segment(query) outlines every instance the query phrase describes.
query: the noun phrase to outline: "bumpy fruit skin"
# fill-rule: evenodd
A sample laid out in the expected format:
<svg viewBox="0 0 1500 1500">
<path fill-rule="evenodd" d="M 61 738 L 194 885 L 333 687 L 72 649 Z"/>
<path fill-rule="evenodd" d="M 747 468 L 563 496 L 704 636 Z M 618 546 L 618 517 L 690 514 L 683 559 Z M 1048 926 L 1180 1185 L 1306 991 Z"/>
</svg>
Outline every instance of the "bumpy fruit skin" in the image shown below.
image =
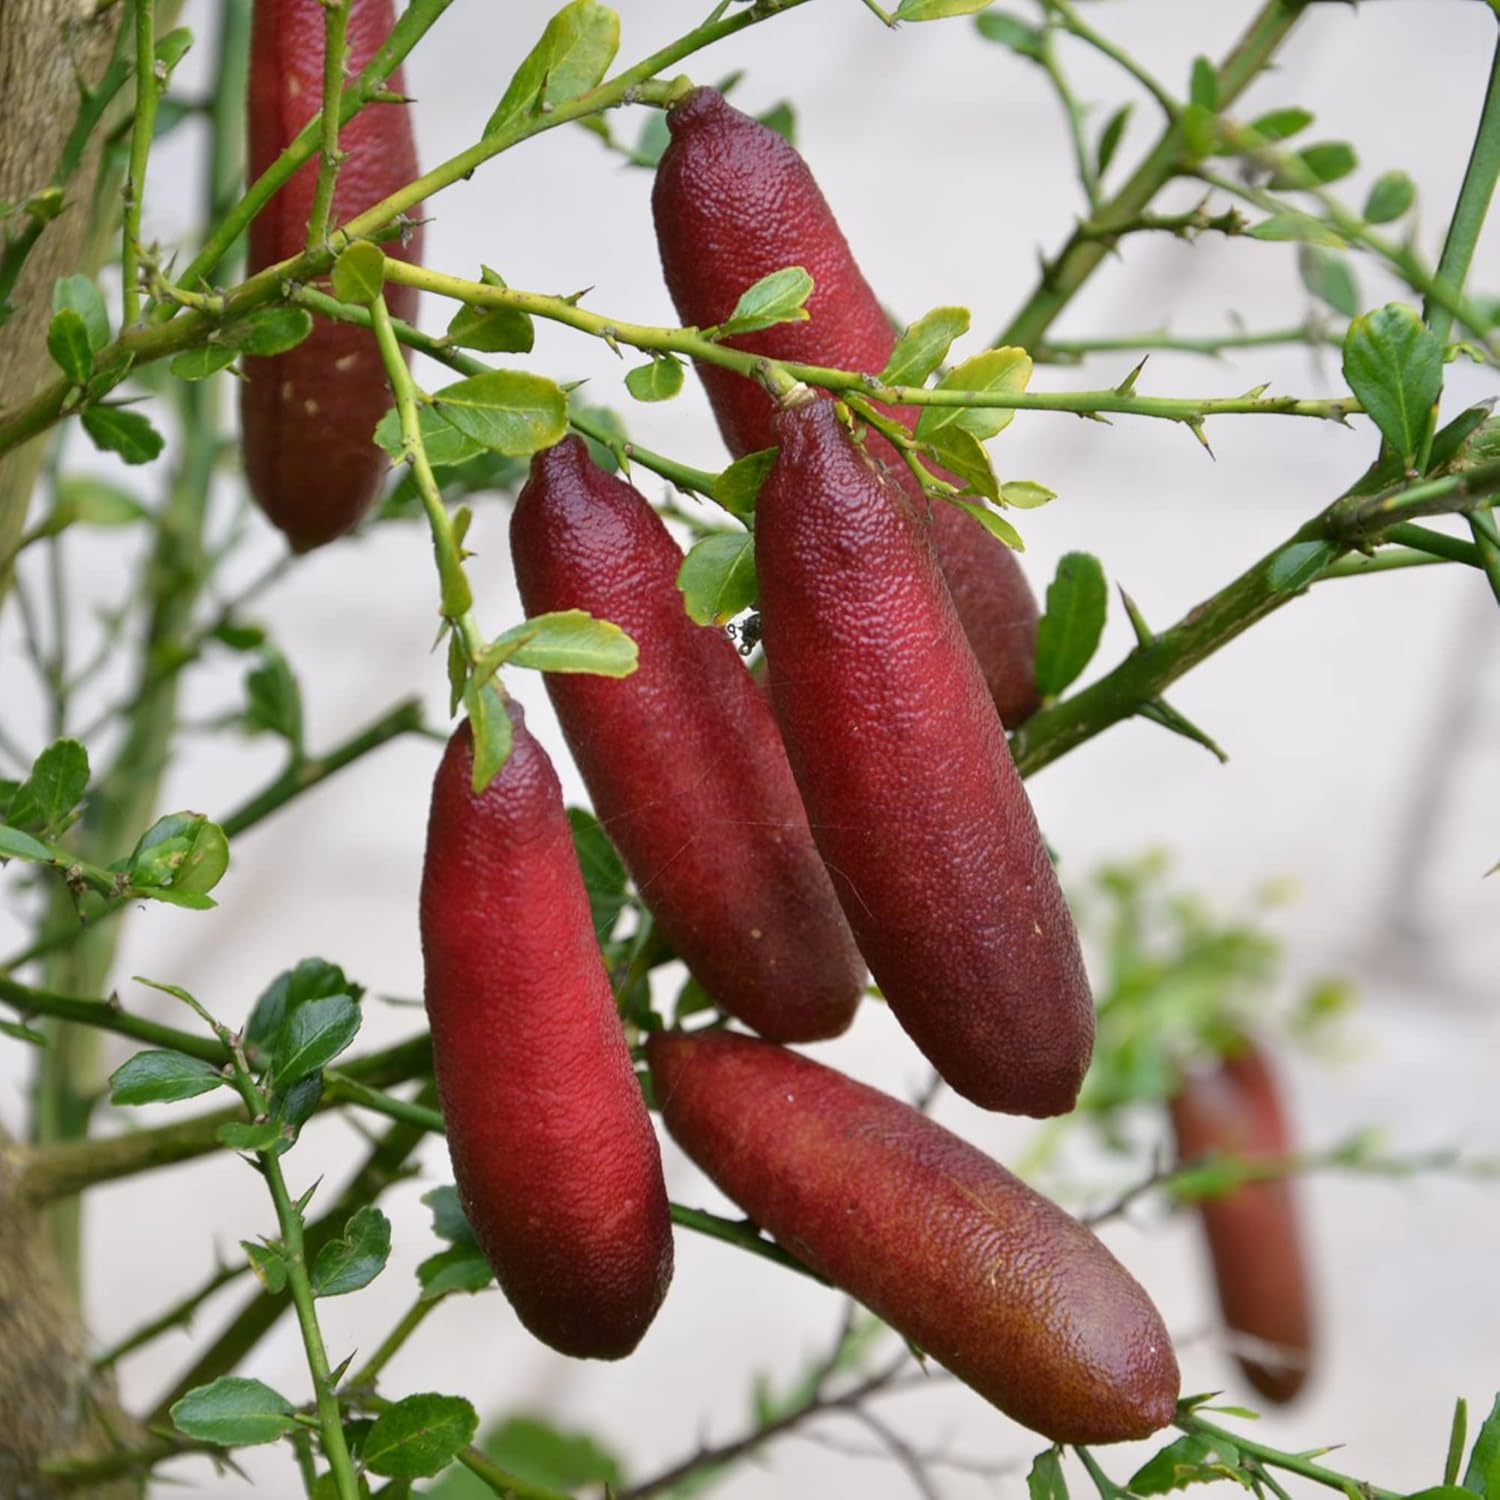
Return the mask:
<svg viewBox="0 0 1500 1500">
<path fill-rule="evenodd" d="M 879 473 L 845 434 L 830 403 L 813 401 L 777 417 L 779 456 L 760 494 L 755 535 L 763 636 L 776 715 L 817 843 L 869 967 L 897 1018 L 949 1085 L 981 1107 L 1043 1117 L 1071 1109 L 1091 1054 L 1095 1016 L 1075 929 L 1007 744 L 909 493 Z"/>
<path fill-rule="evenodd" d="M 469 1223 L 522 1323 L 539 1339 L 569 1356 L 616 1359 L 632 1351 L 651 1322 L 671 1279 L 672 1240 L 659 1148 L 637 1083 L 601 960 L 554 769 L 513 706 L 514 746 L 508 763 L 479 798 L 471 793 L 472 737 L 466 723 L 451 738 L 435 779 L 421 892 L 421 932 L 436 1075 L 456 1181 Z"/>
<path fill-rule="evenodd" d="M 380 354 L 369 330 L 319 318 L 307 340 L 284 355 L 245 359 L 241 401 L 242 444 L 247 478 L 256 501 L 299 553 L 322 545 L 349 531 L 362 517 L 378 492 L 388 462 L 372 440 L 375 426 L 391 402 Z M 321 107 L 325 11 L 310 0 L 255 0 L 251 42 L 248 137 L 250 179 L 258 178 Z M 408 107 L 402 105 L 372 104 L 342 128 L 331 226 L 364 211 L 419 175 Z M 252 273 L 304 251 L 319 165 L 316 156 L 304 165 L 252 221 L 249 233 L 249 269 Z M 348 23 L 349 75 L 365 67 L 395 22 L 392 0 L 352 0 Z M 392 284 L 385 291 L 391 315 L 410 320 L 416 311 L 416 290 Z M 422 232 L 417 227 L 404 241 L 382 246 L 389 256 L 419 262 Z M 397 68 L 386 86 L 400 93 L 403 79 Z"/>
<path fill-rule="evenodd" d="M 571 750 L 600 816 L 667 940 L 717 1002 L 759 1032 L 778 1041 L 807 1041 L 836 1035 L 850 1024 L 862 990 L 863 966 L 816 848 L 771 712 L 731 643 L 720 630 L 692 623 L 675 582 L 683 555 L 648 502 L 628 484 L 597 469 L 576 436 L 536 456 L 513 514 L 510 540 L 519 588 L 528 615 L 577 608 L 619 624 L 639 646 L 639 668 L 626 679 L 549 673 L 547 684 Z"/>
<path fill-rule="evenodd" d="M 855 259 L 805 161 L 781 136 L 730 106 L 715 90 L 700 87 L 668 114 L 671 143 L 658 168 L 652 203 L 665 279 L 684 324 L 706 327 L 725 321 L 742 292 L 761 277 L 791 264 L 805 267 L 816 283 L 806 306 L 811 318 L 727 340 L 729 346 L 798 362 L 880 373 L 894 348 L 896 334 Z M 933 506 L 933 542 L 971 646 L 978 658 L 1002 721 L 1014 728 L 1039 706 L 1033 669 L 1038 606 L 1012 553 L 951 505 Z M 736 456 L 772 446 L 772 402 L 760 385 L 720 366 L 698 367 L 726 442 Z M 877 438 L 876 449 L 910 480 L 890 449 Z M 892 414 L 911 425 L 916 410 L 902 407 Z"/>
<path fill-rule="evenodd" d="M 1098 1443 L 1143 1438 L 1172 1421 L 1180 1379 L 1167 1332 L 1148 1296 L 1091 1232 L 976 1149 L 905 1104 L 779 1047 L 727 1033 L 654 1033 L 646 1045 L 657 1097 L 670 1135 L 728 1196 L 799 1259 L 851 1294 L 1008 1415 L 1057 1443 Z"/>
<path fill-rule="evenodd" d="M 1292 1185 L 1286 1178 L 1246 1184 L 1199 1205 L 1225 1326 L 1275 1348 L 1259 1359 L 1238 1355 L 1237 1361 L 1253 1388 L 1271 1402 L 1290 1402 L 1303 1387 L 1313 1340 L 1312 1313 Z M 1179 1158 L 1186 1163 L 1214 1152 L 1244 1157 L 1284 1157 L 1294 1149 L 1274 1077 L 1263 1051 L 1248 1041 L 1212 1071 L 1189 1075 L 1170 1107 Z"/>
</svg>

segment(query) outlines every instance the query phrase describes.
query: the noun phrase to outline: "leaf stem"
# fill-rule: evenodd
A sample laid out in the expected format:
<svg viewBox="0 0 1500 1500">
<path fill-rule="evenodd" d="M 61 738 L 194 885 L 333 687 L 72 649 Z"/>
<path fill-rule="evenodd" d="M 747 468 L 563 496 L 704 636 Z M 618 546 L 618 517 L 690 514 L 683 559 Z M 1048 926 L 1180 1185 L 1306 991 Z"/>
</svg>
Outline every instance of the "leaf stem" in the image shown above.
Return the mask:
<svg viewBox="0 0 1500 1500">
<path fill-rule="evenodd" d="M 1182 1432 L 1230 1444 L 1242 1454 L 1251 1455 L 1262 1463 L 1292 1473 L 1326 1487 L 1338 1490 L 1347 1496 L 1357 1494 L 1367 1500 L 1401 1500 L 1397 1493 L 1339 1473 L 1300 1455 L 1284 1452 L 1237 1433 L 1233 1433 L 1204 1420 L 1193 1413 L 1179 1415 L 1175 1424 Z"/>
<path fill-rule="evenodd" d="M 340 107 L 345 81 L 350 0 L 321 0 L 325 7 L 323 102 L 320 117 L 320 164 L 309 218 L 306 245 L 310 251 L 319 248 L 326 237 L 333 203 L 335 183 L 341 158 L 339 146 Z"/>
</svg>

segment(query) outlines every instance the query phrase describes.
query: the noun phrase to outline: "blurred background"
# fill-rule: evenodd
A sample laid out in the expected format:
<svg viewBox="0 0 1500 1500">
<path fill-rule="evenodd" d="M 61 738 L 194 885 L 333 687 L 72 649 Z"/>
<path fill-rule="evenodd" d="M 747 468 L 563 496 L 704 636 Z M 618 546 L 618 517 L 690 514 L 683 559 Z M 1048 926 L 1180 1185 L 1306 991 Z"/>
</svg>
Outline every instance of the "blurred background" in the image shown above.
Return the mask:
<svg viewBox="0 0 1500 1500">
<path fill-rule="evenodd" d="M 1285 968 L 1266 1005 L 1290 1005 L 1323 975 L 1350 980 L 1360 1005 L 1320 1049 L 1286 1056 L 1288 1100 L 1307 1146 L 1330 1146 L 1372 1126 L 1387 1151 L 1500 1155 L 1497 883 L 1480 877 L 1500 856 L 1494 773 L 1500 741 L 1500 616 L 1480 573 L 1446 566 L 1321 584 L 1189 675 L 1169 697 L 1229 754 L 1228 764 L 1140 719 L 1112 728 L 1030 783 L 1042 824 L 1075 891 L 1101 866 L 1170 850 L 1169 883 L 1232 915 L 1273 883 L 1289 898 L 1259 918 L 1285 945 Z M 798 138 L 869 279 L 903 319 L 945 302 L 973 310 L 972 353 L 1003 327 L 1084 208 L 1059 105 L 1039 67 L 979 37 L 968 19 L 887 31 L 857 0 L 818 0 L 690 60 L 698 82 L 744 70 L 734 102 L 756 114 L 790 99 Z M 1500 1381 L 1494 1278 L 1500 1187 L 1442 1171 L 1410 1180 L 1324 1172 L 1300 1185 L 1322 1335 L 1315 1376 L 1301 1402 L 1258 1423 L 1255 1436 L 1291 1450 L 1343 1443 L 1339 1467 L 1400 1492 L 1438 1483 L 1454 1398 L 1486 1410 Z M 525 1411 L 595 1435 L 638 1478 L 750 1423 L 752 1383 L 783 1389 L 835 1335 L 842 1307 L 831 1293 L 722 1245 L 681 1232 L 674 1290 L 638 1354 L 620 1366 L 570 1363 L 534 1343 L 496 1292 L 439 1307 L 385 1374 L 388 1395 L 435 1389 L 467 1394 L 486 1419 Z M 1214 591 L 1346 487 L 1375 455 L 1372 428 L 1247 416 L 1210 422 L 1211 458 L 1182 428 L 1122 417 L 1111 427 L 1024 413 L 991 447 L 1002 478 L 1040 480 L 1060 496 L 1044 510 L 1015 515 L 1039 594 L 1063 551 L 1088 549 L 1159 628 Z M 314 953 L 339 963 L 372 990 L 361 1046 L 407 1036 L 419 1018 L 375 998 L 420 996 L 416 896 L 435 742 L 397 740 L 237 841 L 213 919 L 157 906 L 130 918 L 116 973 L 171 980 L 237 1020 L 275 973 Z M 1435 259 L 1478 118 L 1495 21 L 1487 6 L 1450 0 L 1393 0 L 1359 8 L 1317 3 L 1236 115 L 1301 104 L 1319 115 L 1310 139 L 1353 141 L 1361 170 L 1335 190 L 1355 206 L 1381 171 L 1403 169 L 1418 185 L 1417 232 Z M 659 273 L 648 204 L 651 179 L 580 130 L 563 128 L 499 158 L 428 206 L 427 264 L 465 276 L 492 265 L 514 286 L 564 294 L 592 286 L 589 306 L 647 324 L 676 321 Z M 412 691 L 441 725 L 446 705 L 430 548 L 421 526 L 390 522 L 299 562 L 256 606 L 301 680 L 311 749 L 330 744 Z M 274 1222 L 260 1183 L 228 1153 L 91 1193 L 87 1202 L 88 1318 L 101 1345 L 117 1340 Z M 1283 327 L 1316 314 L 1290 245 L 1138 235 L 1125 240 L 1052 331 L 1057 338 Z M 554 7 L 550 0 L 458 1 L 406 67 L 422 162 L 431 165 L 470 144 Z M 1152 1292 L 1179 1341 L 1185 1389 L 1249 1397 L 1219 1342 L 1205 1261 L 1191 1215 L 1169 1220 L 1148 1202 L 1106 1231 L 1107 1242 Z M 949 1381 L 879 1406 L 905 1438 L 996 1472 L 934 1469 L 944 1495 L 1016 1494 L 1039 1440 Z M 223 656 L 185 678 L 186 735 L 163 804 L 219 813 L 277 772 L 278 744 L 207 731 L 242 702 L 242 666 Z M 585 379 L 642 443 L 709 470 L 725 457 L 698 387 L 661 406 L 630 402 L 620 361 L 591 339 L 539 323 L 534 365 L 557 379 Z M 1222 56 L 1255 9 L 1243 0 L 1133 0 L 1087 7 L 1088 18 L 1181 94 L 1195 55 Z M 437 1249 L 420 1195 L 451 1176 L 440 1142 L 421 1154 L 422 1174 L 382 1199 L 395 1227 L 391 1268 L 365 1292 L 320 1304 L 333 1358 L 374 1344 L 411 1301 L 414 1265 Z M 1173 395 L 1340 392 L 1338 353 L 1293 347 L 1248 350 L 1220 360 L 1155 353 L 1139 389 Z M 792 1435 L 717 1486 L 729 1497 L 912 1494 L 901 1467 Z M 880 1006 L 866 1004 L 852 1033 L 815 1055 L 894 1093 L 916 1095 L 926 1068 Z M 166 244 L 193 237 L 203 139 L 189 120 L 153 156 L 145 234 Z M 506 550 L 507 505 L 481 502 L 468 541 L 482 622 L 494 632 L 520 618 Z M 69 546 L 82 654 L 95 608 L 114 599 L 137 540 L 101 530 Z M 296 1479 L 279 1450 L 247 1450 L 242 1480 L 189 1458 L 167 1468 L 180 1495 L 292 1494 Z M 340 1183 L 366 1147 L 348 1121 L 322 1118 L 290 1161 L 293 1187 Z M 12 615 L 0 632 L 0 710 L 13 737 L 39 748 L 46 732 Z M 1005 1162 L 1026 1157 L 1038 1130 L 940 1095 L 936 1116 Z M 1066 1156 L 1066 1182 L 1097 1205 L 1144 1173 L 1150 1154 L 1112 1159 L 1080 1139 Z M 698 18 L 666 0 L 622 0 L 622 66 L 646 55 Z M 1096 52 L 1064 43 L 1061 53 L 1096 129 L 1136 89 Z M 121 1366 L 126 1404 L 150 1405 L 188 1359 L 189 1338 L 174 1334 Z M 286 1318 L 243 1367 L 298 1401 L 308 1391 L 300 1339 Z M 516 671 L 511 683 L 576 802 L 584 800 L 537 677 Z M 1116 385 L 1135 361 L 1124 354 L 1038 369 L 1033 389 Z M 218 8 L 197 0 L 182 15 L 201 41 L 176 76 L 182 93 L 206 86 Z M 16 1128 L 30 1054 L 0 1046 L 0 1120 Z M 1494 393 L 1492 374 L 1461 360 L 1449 369 L 1445 416 Z M 282 539 L 257 517 L 225 590 L 273 562 Z M 670 1145 L 666 1164 L 673 1199 L 723 1210 L 723 1202 Z M 1116 182 L 1156 136 L 1151 102 L 1141 95 L 1114 166 Z M 1120 658 L 1132 637 L 1116 596 L 1094 674 Z M 1361 307 L 1412 298 L 1361 261 Z M 151 483 L 81 445 L 69 459 L 138 487 Z M 130 1007 L 180 1022 L 169 1000 L 121 980 Z M 245 1294 L 238 1286 L 202 1309 L 194 1333 L 216 1329 Z M 1475 291 L 1497 292 L 1494 232 L 1475 258 Z M 815 1432 L 874 1454 L 869 1434 L 831 1421 Z M 1180 183 L 1156 207 L 1190 209 L 1202 193 Z M 0 952 L 22 940 L 18 917 L 0 913 Z M 237 477 L 224 475 L 223 518 L 243 501 Z M 450 311 L 427 302 L 420 323 L 441 332 Z M 106 698 L 129 689 L 124 652 Z M 135 1049 L 109 1039 L 111 1067 Z M 429 387 L 451 378 L 417 362 Z M 643 121 L 616 117 L 626 141 Z"/>
</svg>

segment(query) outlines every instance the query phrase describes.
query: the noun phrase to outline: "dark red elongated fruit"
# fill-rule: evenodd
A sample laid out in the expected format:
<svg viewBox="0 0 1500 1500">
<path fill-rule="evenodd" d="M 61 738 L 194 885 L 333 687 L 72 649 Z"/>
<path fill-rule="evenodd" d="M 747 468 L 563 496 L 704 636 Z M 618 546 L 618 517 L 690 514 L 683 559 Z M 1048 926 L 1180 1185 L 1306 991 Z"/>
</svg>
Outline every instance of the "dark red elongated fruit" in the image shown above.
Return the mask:
<svg viewBox="0 0 1500 1500">
<path fill-rule="evenodd" d="M 665 279 L 684 324 L 706 327 L 726 321 L 742 291 L 762 277 L 790 265 L 803 265 L 815 282 L 807 307 L 811 318 L 727 340 L 730 346 L 798 362 L 880 373 L 894 348 L 896 334 L 855 259 L 805 161 L 781 136 L 729 105 L 715 90 L 700 87 L 668 114 L 671 143 L 658 168 L 652 203 Z M 1004 723 L 1014 728 L 1039 705 L 1033 670 L 1038 608 L 1014 555 L 955 508 L 941 503 L 933 509 L 934 545 L 964 626 Z M 736 456 L 772 446 L 772 403 L 760 385 L 722 367 L 699 366 L 725 442 Z M 892 413 L 909 426 L 916 418 L 914 408 Z M 876 448 L 895 464 L 894 453 L 878 438 Z"/>
<path fill-rule="evenodd" d="M 758 501 L 756 536 L 762 627 L 775 712 L 812 828 L 864 957 L 897 1018 L 949 1085 L 980 1106 L 1041 1117 L 1070 1110 L 1090 1058 L 1095 1016 L 1073 924 L 1025 793 L 911 497 L 870 463 L 841 428 L 832 403 L 813 401 L 781 414 L 775 426 L 780 452 Z"/>
<path fill-rule="evenodd" d="M 577 607 L 620 625 L 638 643 L 639 667 L 629 678 L 550 674 L 546 681 L 570 747 L 600 816 L 670 944 L 715 999 L 749 1026 L 778 1041 L 805 1041 L 837 1035 L 849 1025 L 861 992 L 864 969 L 817 851 L 770 709 L 724 633 L 692 623 L 675 582 L 683 555 L 650 505 L 630 485 L 597 469 L 576 436 L 536 456 L 512 517 L 511 542 L 519 589 L 528 615 Z"/>
<path fill-rule="evenodd" d="M 1145 1437 L 1172 1421 L 1180 1378 L 1167 1332 L 1146 1293 L 1090 1231 L 969 1144 L 902 1102 L 774 1045 L 722 1032 L 654 1033 L 646 1045 L 657 1097 L 670 1135 L 731 1199 L 800 1260 L 852 1295 L 1009 1416 L 1058 1443 L 1098 1443 Z"/>
<path fill-rule="evenodd" d="M 471 790 L 473 743 L 467 722 L 453 735 L 438 769 L 432 798 L 420 907 L 425 983 L 438 1087 L 457 1186 L 473 1232 L 523 1324 L 541 1340 L 569 1356 L 614 1359 L 630 1353 L 651 1323 L 672 1274 L 672 1241 L 659 1149 L 631 1063 L 600 956 L 555 772 L 513 705 L 514 743 L 510 759 L 479 798 Z"/>
<path fill-rule="evenodd" d="M 326 544 L 355 526 L 373 501 L 389 464 L 371 437 L 391 399 L 377 346 L 369 330 L 319 318 L 307 340 L 286 353 L 267 358 L 246 358 L 241 398 L 242 445 L 247 479 L 256 501 L 299 553 Z M 259 177 L 321 107 L 324 45 L 324 7 L 306 0 L 255 0 L 252 25 L 248 132 L 249 178 Z M 331 226 L 366 210 L 419 175 L 410 118 L 404 105 L 369 105 L 339 133 L 343 159 L 336 179 Z M 249 233 L 249 271 L 255 272 L 304 251 L 319 165 L 316 157 L 305 164 L 252 221 Z M 352 0 L 348 23 L 348 74 L 362 70 L 383 42 L 395 21 L 392 0 Z M 389 285 L 385 293 L 392 316 L 411 320 L 416 310 L 416 289 Z M 386 254 L 414 262 L 420 259 L 421 233 L 418 227 L 403 242 L 385 244 Z M 395 70 L 386 87 L 401 92 L 401 70 Z"/>
<path fill-rule="evenodd" d="M 1312 1314 L 1292 1183 L 1285 1177 L 1244 1185 L 1199 1205 L 1225 1326 L 1265 1346 L 1261 1356 L 1237 1355 L 1238 1363 L 1253 1388 L 1271 1402 L 1292 1401 L 1304 1384 L 1313 1338 Z M 1249 1041 L 1210 1072 L 1189 1074 L 1170 1107 L 1179 1158 L 1185 1163 L 1216 1152 L 1247 1158 L 1287 1156 L 1294 1148 L 1273 1074 L 1263 1051 Z"/>
</svg>

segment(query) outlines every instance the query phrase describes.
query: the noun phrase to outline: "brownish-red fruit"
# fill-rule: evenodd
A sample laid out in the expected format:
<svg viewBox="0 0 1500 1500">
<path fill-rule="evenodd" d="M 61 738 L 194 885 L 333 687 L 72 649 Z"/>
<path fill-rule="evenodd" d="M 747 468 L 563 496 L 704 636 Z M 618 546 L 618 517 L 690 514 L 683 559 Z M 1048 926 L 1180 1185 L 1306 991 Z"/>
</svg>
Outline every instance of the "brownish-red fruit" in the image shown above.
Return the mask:
<svg viewBox="0 0 1500 1500">
<path fill-rule="evenodd" d="M 1256 1342 L 1265 1352 L 1236 1358 L 1251 1386 L 1270 1402 L 1292 1401 L 1305 1383 L 1313 1339 L 1311 1304 L 1292 1185 L 1286 1177 L 1243 1185 L 1199 1205 L 1224 1321 L 1229 1329 Z M 1216 1153 L 1252 1159 L 1286 1157 L 1295 1149 L 1271 1068 L 1261 1049 L 1249 1041 L 1210 1071 L 1190 1074 L 1170 1106 L 1179 1159 L 1187 1163 Z"/>
<path fill-rule="evenodd" d="M 729 339 L 730 346 L 793 361 L 879 374 L 895 345 L 895 333 L 803 159 L 781 136 L 729 105 L 715 90 L 700 87 L 669 113 L 670 144 L 658 169 L 652 204 L 665 279 L 684 324 L 705 327 L 725 322 L 743 291 L 766 274 L 799 264 L 814 278 L 808 319 Z M 933 541 L 964 627 L 1004 723 L 1015 728 L 1039 705 L 1033 670 L 1038 607 L 1013 554 L 955 508 L 942 503 L 933 508 Z M 719 366 L 698 366 L 726 443 L 736 456 L 772 446 L 772 402 L 759 384 Z M 908 473 L 881 439 L 874 445 L 910 485 Z M 893 411 L 905 423 L 915 422 L 914 408 Z"/>
<path fill-rule="evenodd" d="M 351 529 L 371 506 L 389 464 L 371 436 L 391 400 L 379 351 L 369 330 L 318 318 L 308 339 L 285 354 L 245 360 L 241 400 L 242 445 L 247 479 L 257 503 L 299 553 L 325 544 Z M 248 131 L 249 173 L 252 181 L 268 168 L 322 106 L 325 12 L 310 0 L 255 0 L 252 25 Z M 330 227 L 368 209 L 419 175 L 409 111 L 404 104 L 372 104 L 343 127 Z M 319 165 L 316 156 L 297 171 L 252 221 L 249 233 L 249 270 L 254 273 L 304 251 Z M 394 25 L 392 0 L 351 0 L 348 23 L 348 71 L 352 77 L 368 63 Z M 392 316 L 410 320 L 416 311 L 416 290 L 390 284 L 385 295 Z M 415 262 L 420 260 L 421 230 L 414 227 L 404 241 L 383 245 L 387 255 Z M 399 67 L 386 86 L 398 94 L 403 88 Z"/>
<path fill-rule="evenodd" d="M 588 904 L 554 770 L 513 705 L 514 749 L 501 772 L 479 797 L 472 792 L 472 738 L 467 722 L 451 738 L 435 779 L 421 892 L 421 931 L 435 1070 L 457 1186 L 469 1224 L 522 1322 L 538 1339 L 573 1357 L 621 1358 L 634 1349 L 655 1315 L 672 1274 L 672 1240 L 659 1149 L 633 1069 L 595 939 Z"/>
<path fill-rule="evenodd" d="M 717 1002 L 759 1032 L 778 1041 L 805 1041 L 837 1035 L 850 1024 L 862 990 L 863 966 L 816 848 L 771 712 L 724 632 L 692 623 L 675 582 L 683 555 L 650 505 L 629 485 L 597 468 L 576 436 L 536 456 L 512 517 L 511 542 L 519 589 L 528 615 L 578 608 L 619 625 L 639 647 L 639 668 L 627 678 L 549 673 L 546 681 L 568 742 L 602 820 L 669 943 Z"/>
<path fill-rule="evenodd" d="M 775 712 L 815 837 L 869 968 L 901 1024 L 951 1087 L 982 1107 L 1044 1117 L 1072 1108 L 1093 1048 L 1094 1012 L 1076 932 L 1025 792 L 911 497 L 870 463 L 842 430 L 831 402 L 810 402 L 777 418 L 779 455 L 759 497 L 755 542 L 763 635 Z"/>
<path fill-rule="evenodd" d="M 727 1033 L 654 1033 L 646 1045 L 656 1093 L 669 1133 L 729 1197 L 801 1261 L 854 1296 L 1002 1411 L 1057 1443 L 1097 1443 L 1143 1438 L 1172 1421 L 1180 1380 L 1168 1334 L 1146 1293 L 1089 1230 L 964 1141 L 907 1105 L 777 1046 Z"/>
</svg>

